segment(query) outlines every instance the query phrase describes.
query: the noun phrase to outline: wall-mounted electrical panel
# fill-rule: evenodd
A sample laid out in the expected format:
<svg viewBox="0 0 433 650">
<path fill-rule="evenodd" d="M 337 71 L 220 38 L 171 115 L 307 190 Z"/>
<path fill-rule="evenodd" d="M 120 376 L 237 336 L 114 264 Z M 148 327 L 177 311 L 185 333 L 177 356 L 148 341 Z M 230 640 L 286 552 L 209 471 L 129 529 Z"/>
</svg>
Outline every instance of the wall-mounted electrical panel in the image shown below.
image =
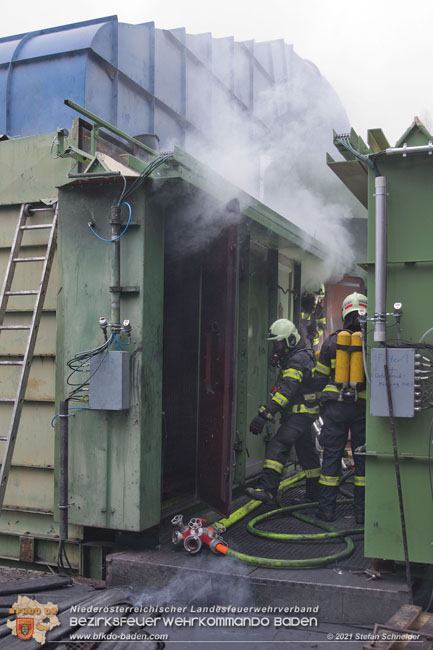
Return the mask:
<svg viewBox="0 0 433 650">
<path fill-rule="evenodd" d="M 89 408 L 97 410 L 121 410 L 128 409 L 130 404 L 130 388 L 129 381 L 130 359 L 130 353 L 123 351 L 109 351 L 96 355 L 90 359 L 89 400 Z"/>
</svg>

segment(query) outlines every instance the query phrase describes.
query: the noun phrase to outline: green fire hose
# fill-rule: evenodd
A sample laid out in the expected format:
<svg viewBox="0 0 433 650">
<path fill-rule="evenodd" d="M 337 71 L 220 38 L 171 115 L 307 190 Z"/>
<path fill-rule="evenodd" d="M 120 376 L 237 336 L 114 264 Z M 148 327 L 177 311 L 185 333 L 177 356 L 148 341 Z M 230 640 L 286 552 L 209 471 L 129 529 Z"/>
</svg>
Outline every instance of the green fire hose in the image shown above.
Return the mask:
<svg viewBox="0 0 433 650">
<path fill-rule="evenodd" d="M 273 558 L 266 558 L 248 555 L 234 550 L 221 544 L 217 545 L 217 550 L 226 555 L 235 557 L 242 561 L 252 564 L 277 568 L 290 568 L 318 566 L 347 557 L 352 553 L 355 547 L 353 540 L 347 535 L 362 533 L 363 527 L 354 528 L 337 531 L 296 511 L 316 507 L 318 503 L 305 503 L 273 510 L 258 516 L 250 521 L 247 528 L 250 533 L 267 539 L 290 541 L 315 541 L 343 537 L 346 547 L 341 551 L 332 555 L 314 558 L 288 560 Z M 256 524 L 269 518 L 287 513 L 298 519 L 325 531 L 315 534 L 288 534 L 268 532 L 255 528 Z M 259 501 L 252 500 L 225 519 L 220 520 L 219 523 L 227 528 L 244 517 L 263 503 Z M 304 471 L 285 480 L 280 485 L 280 491 L 284 491 L 288 487 L 304 478 Z M 351 499 L 343 499 L 336 503 L 348 503 Z"/>
</svg>

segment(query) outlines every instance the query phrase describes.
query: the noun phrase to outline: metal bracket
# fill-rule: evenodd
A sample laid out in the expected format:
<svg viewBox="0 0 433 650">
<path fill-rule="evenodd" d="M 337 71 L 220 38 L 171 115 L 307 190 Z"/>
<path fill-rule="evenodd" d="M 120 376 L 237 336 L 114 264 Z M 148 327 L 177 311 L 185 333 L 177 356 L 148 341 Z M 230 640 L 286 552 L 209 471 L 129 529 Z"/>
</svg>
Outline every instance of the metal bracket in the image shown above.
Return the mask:
<svg viewBox="0 0 433 650">
<path fill-rule="evenodd" d="M 108 290 L 112 293 L 139 293 L 140 291 L 140 287 L 138 286 L 110 286 Z"/>
</svg>

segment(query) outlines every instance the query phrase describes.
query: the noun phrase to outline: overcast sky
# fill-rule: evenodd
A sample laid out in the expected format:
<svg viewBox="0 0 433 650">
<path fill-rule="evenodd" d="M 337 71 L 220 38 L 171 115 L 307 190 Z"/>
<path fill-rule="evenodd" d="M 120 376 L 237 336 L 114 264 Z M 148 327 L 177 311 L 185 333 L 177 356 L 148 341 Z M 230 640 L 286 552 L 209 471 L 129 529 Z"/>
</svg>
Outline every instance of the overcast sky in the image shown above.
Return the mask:
<svg viewBox="0 0 433 650">
<path fill-rule="evenodd" d="M 293 45 L 299 55 L 314 62 L 339 95 L 354 129 L 366 139 L 367 128 L 381 127 L 392 144 L 401 136 L 417 114 L 430 130 L 433 126 L 433 86 L 431 82 L 431 67 L 433 60 L 433 39 L 430 32 L 433 21 L 433 0 L 410 2 L 403 0 L 223 0 L 130 0 L 121 2 L 117 0 L 15 0 L 9 3 L 4 1 L 0 32 L 4 36 L 116 14 L 121 22 L 136 23 L 154 21 L 157 28 L 185 27 L 189 33 L 211 32 L 214 37 L 233 36 L 237 39 L 262 41 L 282 38 Z"/>
</svg>

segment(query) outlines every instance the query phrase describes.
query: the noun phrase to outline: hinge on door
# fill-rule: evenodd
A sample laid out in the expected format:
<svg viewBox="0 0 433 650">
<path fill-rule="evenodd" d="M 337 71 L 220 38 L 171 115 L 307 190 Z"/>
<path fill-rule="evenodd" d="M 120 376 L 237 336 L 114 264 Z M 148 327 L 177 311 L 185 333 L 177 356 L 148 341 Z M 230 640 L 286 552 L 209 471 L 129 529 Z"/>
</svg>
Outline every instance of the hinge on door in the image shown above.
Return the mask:
<svg viewBox="0 0 433 650">
<path fill-rule="evenodd" d="M 243 447 L 243 443 L 241 439 L 238 431 L 236 431 L 236 438 L 233 447 L 234 451 L 239 453 L 240 452 L 242 451 Z"/>
</svg>

